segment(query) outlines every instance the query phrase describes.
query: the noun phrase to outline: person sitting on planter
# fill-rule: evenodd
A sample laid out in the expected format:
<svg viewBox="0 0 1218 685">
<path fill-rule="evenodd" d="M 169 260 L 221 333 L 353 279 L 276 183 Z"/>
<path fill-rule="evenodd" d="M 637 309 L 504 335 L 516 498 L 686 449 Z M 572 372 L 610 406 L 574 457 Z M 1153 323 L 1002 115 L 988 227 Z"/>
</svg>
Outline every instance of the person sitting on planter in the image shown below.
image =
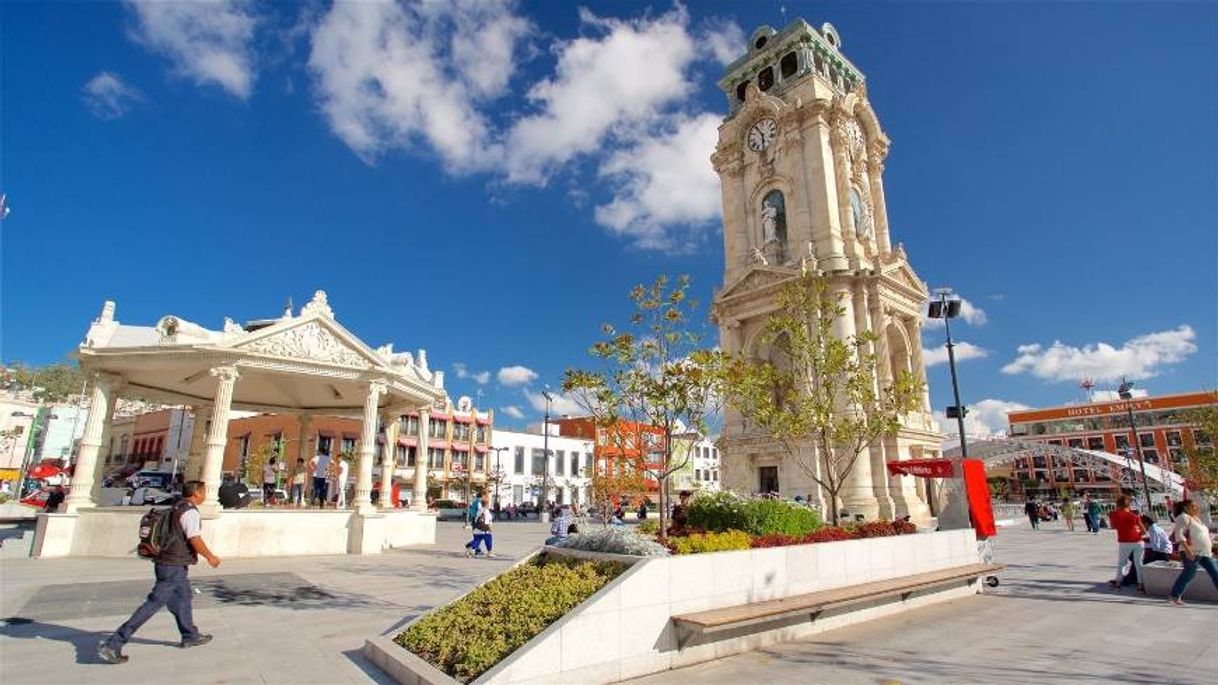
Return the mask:
<svg viewBox="0 0 1218 685">
<path fill-rule="evenodd" d="M 681 530 L 686 527 L 688 520 L 688 504 L 690 496 L 690 491 L 680 491 L 678 504 L 673 507 L 671 517 L 672 524 L 670 529 L 677 530 Z"/>
<path fill-rule="evenodd" d="M 558 515 L 553 521 L 551 527 L 551 537 L 546 540 L 545 545 L 554 545 L 564 540 L 569 536 L 573 521 L 569 508 L 564 505 L 558 511 Z"/>
</svg>

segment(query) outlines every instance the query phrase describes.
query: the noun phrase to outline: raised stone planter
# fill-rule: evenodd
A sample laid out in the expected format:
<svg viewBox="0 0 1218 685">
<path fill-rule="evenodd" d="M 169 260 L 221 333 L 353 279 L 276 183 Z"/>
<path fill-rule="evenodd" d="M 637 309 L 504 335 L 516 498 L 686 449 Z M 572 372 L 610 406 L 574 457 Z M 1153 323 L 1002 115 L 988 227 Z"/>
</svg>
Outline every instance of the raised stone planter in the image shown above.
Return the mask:
<svg viewBox="0 0 1218 685">
<path fill-rule="evenodd" d="M 1172 586 L 1182 569 L 1182 563 L 1171 561 L 1157 561 L 1143 566 L 1144 582 L 1148 596 L 1168 597 Z M 1203 569 L 1198 569 L 1197 577 L 1193 580 L 1185 591 L 1183 598 L 1186 601 L 1195 601 L 1218 602 L 1218 590 Z"/>
<path fill-rule="evenodd" d="M 904 599 L 885 600 L 849 610 L 826 612 L 815 620 L 807 619 L 753 632 L 732 632 L 692 642 L 679 648 L 672 615 L 725 607 L 978 563 L 976 539 L 972 530 L 952 531 L 763 549 L 639 559 L 628 570 L 476 680 L 477 685 L 573 683 L 588 684 L 609 683 L 740 653 L 936 602 L 976 593 L 981 584 L 915 593 Z M 376 652 L 407 651 L 388 640 L 370 640 L 364 651 L 375 663 L 379 659 L 389 664 L 385 671 L 403 685 L 446 682 L 434 680 L 434 673 L 414 670 L 410 659 L 396 659 Z M 547 553 L 603 559 L 613 555 L 547 549 Z"/>
</svg>

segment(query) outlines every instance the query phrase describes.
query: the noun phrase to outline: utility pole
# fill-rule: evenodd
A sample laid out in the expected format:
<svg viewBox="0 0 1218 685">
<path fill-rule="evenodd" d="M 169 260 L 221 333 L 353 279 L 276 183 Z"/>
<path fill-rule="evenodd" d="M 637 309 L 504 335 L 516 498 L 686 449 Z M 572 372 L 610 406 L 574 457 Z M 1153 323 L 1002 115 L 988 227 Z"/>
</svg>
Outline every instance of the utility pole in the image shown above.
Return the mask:
<svg viewBox="0 0 1218 685">
<path fill-rule="evenodd" d="M 549 455 L 548 442 L 549 433 L 548 426 L 552 397 L 546 390 L 542 390 L 542 394 L 546 402 L 546 406 L 543 418 L 543 470 L 542 487 L 539 505 L 540 509 L 539 518 L 542 522 L 548 522 L 550 518 L 547 505 L 548 489 Z"/>
</svg>

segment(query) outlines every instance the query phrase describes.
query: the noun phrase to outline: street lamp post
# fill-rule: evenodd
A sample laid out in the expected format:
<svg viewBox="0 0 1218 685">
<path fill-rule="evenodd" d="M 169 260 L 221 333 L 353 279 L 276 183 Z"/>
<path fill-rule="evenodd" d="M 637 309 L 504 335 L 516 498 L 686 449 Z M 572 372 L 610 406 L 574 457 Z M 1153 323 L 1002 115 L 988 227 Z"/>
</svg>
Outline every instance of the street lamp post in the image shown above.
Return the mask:
<svg viewBox="0 0 1218 685">
<path fill-rule="evenodd" d="M 548 522 L 550 518 L 546 500 L 548 495 L 549 450 L 548 447 L 548 441 L 549 433 L 548 426 L 552 397 L 546 390 L 542 390 L 542 394 L 546 402 L 546 406 L 543 418 L 543 463 L 542 486 L 539 505 L 540 510 L 539 517 L 540 521 L 544 522 Z"/>
<path fill-rule="evenodd" d="M 1135 420 L 1132 407 L 1132 391 L 1133 383 L 1124 379 L 1118 390 L 1118 394 L 1121 399 L 1126 401 L 1127 414 L 1130 423 L 1131 435 L 1141 472 L 1146 511 L 1148 515 L 1152 506 L 1145 466 L 1145 461 L 1137 434 Z"/>
<path fill-rule="evenodd" d="M 950 319 L 959 316 L 961 309 L 961 299 L 952 296 L 951 288 L 939 288 L 935 292 L 939 299 L 929 302 L 928 313 L 929 318 L 943 320 L 945 328 L 946 342 L 953 393 L 954 405 L 946 408 L 946 418 L 956 418 L 960 444 L 961 458 L 952 462 L 953 479 L 958 485 L 958 490 L 944 513 L 959 520 L 949 522 L 943 529 L 962 528 L 969 526 L 966 505 L 965 487 L 961 460 L 968 458 L 967 443 L 964 424 L 967 408 L 961 404 L 958 380 L 954 357 L 954 344 L 950 332 Z"/>
<path fill-rule="evenodd" d="M 488 450 L 495 452 L 495 475 L 494 508 L 498 510 L 500 502 L 500 487 L 503 476 L 500 459 L 501 452 L 509 450 L 511 447 L 492 447 Z"/>
</svg>

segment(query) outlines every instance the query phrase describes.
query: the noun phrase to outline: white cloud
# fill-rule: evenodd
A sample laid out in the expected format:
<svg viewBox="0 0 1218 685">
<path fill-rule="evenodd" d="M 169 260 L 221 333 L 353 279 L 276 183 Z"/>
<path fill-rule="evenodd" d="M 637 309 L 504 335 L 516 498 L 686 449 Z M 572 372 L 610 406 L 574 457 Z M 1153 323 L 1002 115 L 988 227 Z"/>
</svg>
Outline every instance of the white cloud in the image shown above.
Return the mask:
<svg viewBox="0 0 1218 685">
<path fill-rule="evenodd" d="M 101 71 L 82 87 L 82 98 L 91 112 L 100 119 L 111 120 L 124 116 L 134 104 L 141 100 L 142 96 L 139 90 L 123 82 L 119 76 L 111 72 Z"/>
<path fill-rule="evenodd" d="M 639 247 L 659 249 L 681 248 L 683 243 L 675 227 L 696 227 L 718 219 L 721 213 L 720 182 L 709 160 L 718 138 L 719 115 L 707 113 L 692 118 L 676 117 L 670 124 L 672 128 L 657 135 L 643 135 L 609 156 L 599 167 L 599 176 L 613 183 L 615 198 L 610 202 L 595 209 L 595 221 L 615 233 L 629 238 Z"/>
<path fill-rule="evenodd" d="M 537 373 L 526 367 L 519 365 L 500 368 L 497 374 L 498 382 L 502 385 L 511 387 L 527 384 L 537 379 Z"/>
<path fill-rule="evenodd" d="M 549 393 L 552 399 L 550 403 L 550 412 L 552 416 L 562 416 L 566 415 L 577 416 L 586 414 L 586 412 L 576 400 L 571 397 L 551 391 Z M 534 410 L 541 412 L 545 411 L 547 404 L 545 397 L 539 392 L 534 392 L 526 389 L 522 392 Z"/>
<path fill-rule="evenodd" d="M 1115 390 L 1095 390 L 1092 394 L 1092 400 L 1098 402 L 1115 401 L 1120 399 L 1118 392 Z M 1146 389 L 1136 389 L 1131 389 L 1131 394 L 1133 398 L 1137 398 L 1148 397 L 1149 393 Z"/>
<path fill-rule="evenodd" d="M 983 326 L 989 321 L 985 311 L 965 298 L 961 298 L 961 310 L 958 318 L 973 326 L 979 327 Z M 931 328 L 942 328 L 944 325 L 944 319 L 933 319 L 926 317 L 924 312 L 924 327 Z"/>
<path fill-rule="evenodd" d="M 962 341 L 955 343 L 955 358 L 957 362 L 979 358 L 984 358 L 988 356 L 987 350 L 971 343 Z M 926 367 L 930 367 L 948 362 L 948 353 L 946 345 L 940 347 L 930 348 L 923 348 L 923 358 Z"/>
<path fill-rule="evenodd" d="M 469 379 L 473 380 L 480 385 L 484 385 L 490 381 L 490 371 L 470 372 L 466 364 L 462 362 L 455 362 L 452 364 L 456 377 L 460 379 Z"/>
<path fill-rule="evenodd" d="M 1023 411 L 1032 408 L 1021 403 L 996 399 L 986 399 L 973 404 L 966 405 L 968 410 L 965 420 L 965 433 L 969 440 L 982 439 L 1005 436 L 1009 425 L 1007 414 L 1014 411 Z M 948 419 L 943 411 L 935 411 L 934 415 L 945 438 L 943 448 L 957 447 L 959 443 L 957 419 Z"/>
<path fill-rule="evenodd" d="M 520 419 L 524 418 L 524 412 L 518 407 L 514 405 L 509 405 L 500 408 L 500 411 L 504 414 L 515 419 Z"/>
<path fill-rule="evenodd" d="M 1090 378 L 1097 382 L 1116 381 L 1123 377 L 1133 380 L 1147 379 L 1158 374 L 1162 366 L 1181 362 L 1197 351 L 1195 331 L 1188 325 L 1182 325 L 1175 329 L 1147 334 L 1125 342 L 1119 348 L 1104 342 L 1078 347 L 1070 346 L 1057 341 L 1047 348 L 1034 344 L 1019 346 L 1017 358 L 1002 368 L 1003 373 L 1011 374 L 1028 373 L 1047 381 L 1076 381 L 1083 378 Z"/>
<path fill-rule="evenodd" d="M 513 3 L 506 1 L 458 0 L 454 2 L 396 3 L 336 3 L 314 28 L 309 66 L 315 76 L 317 97 L 333 132 L 369 164 L 390 149 L 409 149 L 417 142 L 424 142 L 440 155 L 448 172 L 461 173 L 494 167 L 503 149 L 494 141 L 491 126 L 476 105 L 502 95 L 516 67 L 515 55 L 520 41 L 532 31 L 532 24 L 513 13 Z"/>
<path fill-rule="evenodd" d="M 248 0 L 232 0 L 169 2 L 145 0 L 127 0 L 127 4 L 135 13 L 137 24 L 131 33 L 135 40 L 170 59 L 177 71 L 200 85 L 215 84 L 238 98 L 245 99 L 251 94 L 255 77 L 255 68 L 252 42 L 258 21 Z"/>
<path fill-rule="evenodd" d="M 541 111 L 517 120 L 507 134 L 506 172 L 510 182 L 543 184 L 556 169 L 579 154 L 597 151 L 605 137 L 619 128 L 644 125 L 655 119 L 666 105 L 683 99 L 693 90 L 684 73 L 698 53 L 693 38 L 687 30 L 688 13 L 681 6 L 654 19 L 626 20 L 599 17 L 584 8 L 579 11 L 584 30 L 601 35 L 586 35 L 555 46 L 557 61 L 555 76 L 534 84 L 527 96 Z"/>
<path fill-rule="evenodd" d="M 739 25 L 734 22 L 726 20 L 712 20 L 701 37 L 701 43 L 720 64 L 727 65 L 746 52 L 745 37 L 743 32 Z"/>
</svg>

